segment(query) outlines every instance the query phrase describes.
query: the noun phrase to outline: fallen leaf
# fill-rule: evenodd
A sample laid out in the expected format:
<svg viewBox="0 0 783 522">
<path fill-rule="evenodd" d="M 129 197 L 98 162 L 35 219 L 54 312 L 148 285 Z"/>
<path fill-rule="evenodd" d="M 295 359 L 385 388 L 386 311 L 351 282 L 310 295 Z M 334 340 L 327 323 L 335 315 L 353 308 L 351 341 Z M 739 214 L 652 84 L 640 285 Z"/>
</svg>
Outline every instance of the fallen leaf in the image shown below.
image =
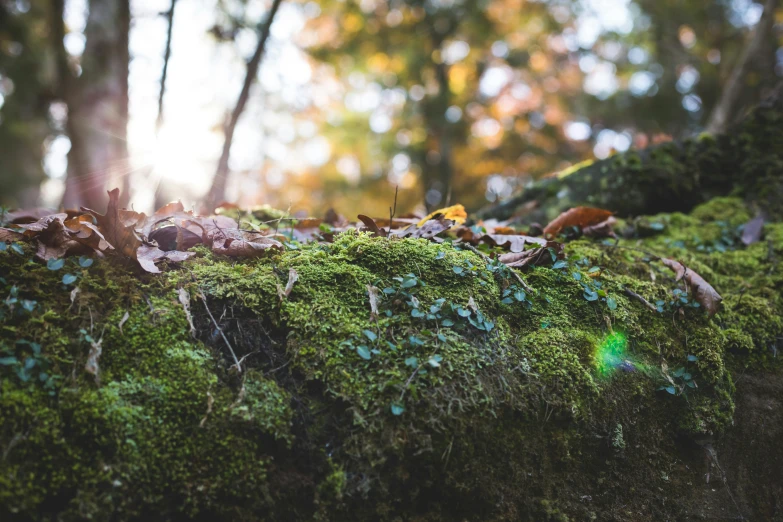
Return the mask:
<svg viewBox="0 0 783 522">
<path fill-rule="evenodd" d="M 196 330 L 193 322 L 191 313 L 190 308 L 190 295 L 188 291 L 183 288 L 178 288 L 178 300 L 182 306 L 186 316 L 190 329 L 191 336 L 195 338 L 196 334 Z"/>
<path fill-rule="evenodd" d="M 584 229 L 591 226 L 600 224 L 608 219 L 613 214 L 609 211 L 591 207 L 575 207 L 562 213 L 544 228 L 543 232 L 544 236 L 555 237 L 565 228 L 575 226 Z"/>
<path fill-rule="evenodd" d="M 294 268 L 290 268 L 289 271 L 288 279 L 283 295 L 287 298 L 291 293 L 294 285 L 298 279 L 298 273 Z"/>
<path fill-rule="evenodd" d="M 535 244 L 542 246 L 546 246 L 547 240 L 539 238 L 523 235 L 519 235 L 497 234 L 493 233 L 491 234 L 487 234 L 481 237 L 481 241 L 501 247 L 506 248 L 511 252 L 516 253 L 524 251 L 526 245 Z"/>
<path fill-rule="evenodd" d="M 18 241 L 24 238 L 23 234 L 6 228 L 0 228 L 0 241 L 5 242 L 11 242 Z"/>
<path fill-rule="evenodd" d="M 759 214 L 744 225 L 741 239 L 742 243 L 748 246 L 760 240 L 764 224 L 766 220 L 764 214 Z"/>
<path fill-rule="evenodd" d="M 555 259 L 560 259 L 564 258 L 564 253 L 563 244 L 551 241 L 546 243 L 546 246 L 526 250 L 521 252 L 504 254 L 498 256 L 498 260 L 511 268 L 519 268 L 530 265 L 547 266 L 554 263 L 552 256 L 553 251 Z"/>
<path fill-rule="evenodd" d="M 387 232 L 378 226 L 374 220 L 368 216 L 361 214 L 357 216 L 359 220 L 361 220 L 369 231 L 372 232 L 375 237 L 386 237 Z"/>
<path fill-rule="evenodd" d="M 123 329 L 123 325 L 128 321 L 130 316 L 128 311 L 126 311 L 118 324 L 118 328 L 119 328 L 121 334 L 124 335 Z"/>
<path fill-rule="evenodd" d="M 71 304 L 68 308 L 74 304 L 77 297 L 80 292 L 80 288 L 79 287 L 75 287 L 70 293 L 70 300 Z"/>
<path fill-rule="evenodd" d="M 696 272 L 688 268 L 680 262 L 669 258 L 662 258 L 661 262 L 675 272 L 675 278 L 678 281 L 684 278 L 688 286 L 692 289 L 692 293 L 697 302 L 707 310 L 709 318 L 718 312 L 723 298 L 717 292 L 713 287 Z"/>
<path fill-rule="evenodd" d="M 210 236 L 212 243 L 212 249 L 214 253 L 224 255 L 231 257 L 256 257 L 264 255 L 269 249 L 282 249 L 283 245 L 278 241 L 254 232 L 244 231 L 236 229 L 216 229 Z"/>
<path fill-rule="evenodd" d="M 417 224 L 420 227 L 424 225 L 427 221 L 434 219 L 439 219 L 441 218 L 451 220 L 459 224 L 463 224 L 467 218 L 467 214 L 463 205 L 459 204 L 436 210 L 420 220 Z"/>
<path fill-rule="evenodd" d="M 82 208 L 82 210 L 90 214 L 95 218 L 97 225 L 107 242 L 113 246 L 116 250 L 127 257 L 136 259 L 136 251 L 142 244 L 141 238 L 137 234 L 133 225 L 128 226 L 124 225 L 120 215 L 119 202 L 118 203 L 120 190 L 116 188 L 108 192 L 109 198 L 106 214 L 102 215 L 90 209 Z"/>
<path fill-rule="evenodd" d="M 617 220 L 614 216 L 609 216 L 607 219 L 597 224 L 581 228 L 584 236 L 595 238 L 616 237 L 613 227 Z"/>
<path fill-rule="evenodd" d="M 378 288 L 372 285 L 367 285 L 367 288 L 371 310 L 371 316 L 376 318 L 379 314 L 378 301 L 380 294 Z"/>
<path fill-rule="evenodd" d="M 436 219 L 430 219 L 421 226 L 415 225 L 411 225 L 402 230 L 396 230 L 392 231 L 392 235 L 399 237 L 407 237 L 433 240 L 440 243 L 442 239 L 434 237 L 450 228 L 456 223 L 452 220 L 441 217 Z"/>
<path fill-rule="evenodd" d="M 90 215 L 86 214 L 68 219 L 63 223 L 69 232 L 72 239 L 94 250 L 103 252 L 114 248 L 108 243 L 103 235 L 93 221 L 95 219 Z"/>
<path fill-rule="evenodd" d="M 37 251 L 36 256 L 43 260 L 55 259 L 63 257 L 68 253 L 77 252 L 81 250 L 81 244 L 73 240 L 64 225 L 63 220 L 67 218 L 67 214 L 55 214 L 44 217 L 34 223 L 18 225 L 21 228 L 25 230 L 24 236 L 28 238 L 35 238 L 37 245 Z"/>
<path fill-rule="evenodd" d="M 97 341 L 92 341 L 90 344 L 90 349 L 87 360 L 85 364 L 85 370 L 90 374 L 94 375 L 96 383 L 100 382 L 99 374 L 100 370 L 98 361 L 102 352 L 102 338 Z"/>
</svg>

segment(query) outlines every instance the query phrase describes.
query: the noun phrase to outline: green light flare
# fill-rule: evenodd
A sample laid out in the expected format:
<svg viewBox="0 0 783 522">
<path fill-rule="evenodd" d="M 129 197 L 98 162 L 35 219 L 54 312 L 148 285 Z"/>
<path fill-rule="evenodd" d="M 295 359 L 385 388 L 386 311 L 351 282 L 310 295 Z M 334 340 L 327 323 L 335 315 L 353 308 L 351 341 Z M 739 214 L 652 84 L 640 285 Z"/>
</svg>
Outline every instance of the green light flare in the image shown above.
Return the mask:
<svg viewBox="0 0 783 522">
<path fill-rule="evenodd" d="M 598 367 L 598 373 L 604 376 L 609 375 L 612 371 L 626 365 L 634 366 L 628 361 L 626 357 L 627 340 L 624 334 L 617 332 L 613 332 L 605 338 L 603 342 L 596 348 L 595 357 Z"/>
</svg>

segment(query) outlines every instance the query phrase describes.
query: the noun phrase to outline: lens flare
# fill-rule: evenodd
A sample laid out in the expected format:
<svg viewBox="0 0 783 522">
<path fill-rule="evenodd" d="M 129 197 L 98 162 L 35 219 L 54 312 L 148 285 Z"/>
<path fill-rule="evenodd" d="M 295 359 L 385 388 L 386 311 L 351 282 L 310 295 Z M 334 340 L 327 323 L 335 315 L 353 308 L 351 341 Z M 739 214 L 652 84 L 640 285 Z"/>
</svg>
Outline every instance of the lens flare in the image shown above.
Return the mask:
<svg viewBox="0 0 783 522">
<path fill-rule="evenodd" d="M 619 369 L 627 371 L 635 371 L 635 365 L 626 357 L 627 340 L 624 334 L 617 332 L 613 332 L 605 338 L 603 342 L 596 348 L 595 357 L 597 364 L 599 374 L 603 376 L 608 376 L 615 370 Z"/>
</svg>

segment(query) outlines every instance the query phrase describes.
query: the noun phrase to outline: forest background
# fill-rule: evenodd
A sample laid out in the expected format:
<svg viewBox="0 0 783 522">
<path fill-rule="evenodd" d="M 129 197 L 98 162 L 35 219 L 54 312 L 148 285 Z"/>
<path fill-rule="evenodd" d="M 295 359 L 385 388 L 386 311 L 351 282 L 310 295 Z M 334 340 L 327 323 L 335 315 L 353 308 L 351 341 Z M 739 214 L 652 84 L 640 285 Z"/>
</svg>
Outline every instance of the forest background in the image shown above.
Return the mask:
<svg viewBox="0 0 783 522">
<path fill-rule="evenodd" d="M 765 96 L 783 74 L 783 12 L 774 0 L 762 4 L 744 0 L 272 0 L 0 0 L 0 204 L 10 207 L 105 207 L 107 187 L 120 187 L 133 209 L 146 212 L 173 198 L 202 210 L 227 200 L 246 206 L 261 204 L 317 215 L 333 207 L 350 218 L 359 213 L 384 216 L 399 189 L 399 211 L 430 210 L 458 202 L 473 210 L 507 198 L 533 180 L 590 159 L 708 131 L 719 132 Z"/>
</svg>

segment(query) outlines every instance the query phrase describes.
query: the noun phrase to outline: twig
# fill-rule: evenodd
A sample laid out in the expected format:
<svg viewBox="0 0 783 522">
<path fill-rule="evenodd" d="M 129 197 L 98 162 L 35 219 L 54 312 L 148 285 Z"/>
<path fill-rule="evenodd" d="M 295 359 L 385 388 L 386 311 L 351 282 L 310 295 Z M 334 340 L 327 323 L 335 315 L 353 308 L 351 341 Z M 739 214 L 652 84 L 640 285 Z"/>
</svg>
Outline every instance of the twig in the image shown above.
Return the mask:
<svg viewBox="0 0 783 522">
<path fill-rule="evenodd" d="M 391 237 L 391 233 L 392 223 L 393 218 L 396 213 L 398 190 L 399 186 L 397 185 L 395 189 L 394 205 L 392 210 L 392 207 L 390 207 L 390 216 L 387 237 Z"/>
<path fill-rule="evenodd" d="M 521 286 L 529 293 L 534 294 L 535 292 L 521 277 L 513 268 L 509 268 L 509 270 Z M 487 256 L 471 245 L 463 242 L 460 246 L 466 248 L 471 251 L 480 256 L 485 262 L 490 263 L 492 260 Z"/>
<path fill-rule="evenodd" d="M 630 288 L 624 287 L 624 293 L 628 296 L 637 300 L 652 311 L 657 312 L 657 308 L 643 297 L 629 289 Z"/>
<path fill-rule="evenodd" d="M 208 306 L 206 297 L 200 285 L 196 281 L 195 277 L 191 271 L 191 276 L 199 291 L 200 296 L 207 312 L 213 324 L 220 334 L 228 348 L 231 354 L 239 374 L 242 372 L 241 366 L 232 346 L 210 310 Z"/>
</svg>

